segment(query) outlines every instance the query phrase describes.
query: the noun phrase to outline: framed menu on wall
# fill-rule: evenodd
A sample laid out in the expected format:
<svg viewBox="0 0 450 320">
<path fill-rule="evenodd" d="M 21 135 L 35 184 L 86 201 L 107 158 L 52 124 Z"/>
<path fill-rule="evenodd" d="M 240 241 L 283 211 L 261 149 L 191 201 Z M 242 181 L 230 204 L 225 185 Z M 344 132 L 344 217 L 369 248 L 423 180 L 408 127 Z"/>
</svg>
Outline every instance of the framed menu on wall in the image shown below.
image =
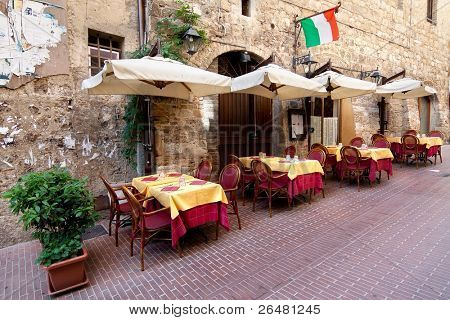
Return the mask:
<svg viewBox="0 0 450 320">
<path fill-rule="evenodd" d="M 306 137 L 306 127 L 305 129 L 306 121 L 306 116 L 304 110 L 305 109 L 289 109 L 288 112 L 289 139 L 289 140 L 293 141 L 294 140 L 304 140 Z"/>
</svg>

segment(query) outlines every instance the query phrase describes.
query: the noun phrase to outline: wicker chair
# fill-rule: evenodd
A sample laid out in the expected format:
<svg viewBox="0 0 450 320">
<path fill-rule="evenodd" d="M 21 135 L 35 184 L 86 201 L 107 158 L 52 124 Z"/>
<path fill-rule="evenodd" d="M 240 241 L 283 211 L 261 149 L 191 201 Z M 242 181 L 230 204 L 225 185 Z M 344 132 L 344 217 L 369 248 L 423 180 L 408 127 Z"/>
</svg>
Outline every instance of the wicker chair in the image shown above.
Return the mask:
<svg viewBox="0 0 450 320">
<path fill-rule="evenodd" d="M 388 141 L 384 138 L 379 138 L 373 142 L 373 146 L 379 148 L 389 148 L 390 150 L 391 145 L 389 141 Z"/>
<path fill-rule="evenodd" d="M 417 131 L 413 129 L 408 129 L 410 130 L 406 130 L 404 134 L 405 135 L 412 135 L 417 136 Z"/>
<path fill-rule="evenodd" d="M 444 136 L 442 132 L 440 131 L 434 130 L 436 131 L 431 131 L 426 135 L 429 137 L 439 137 L 443 140 L 444 140 Z M 436 165 L 436 161 L 437 155 L 439 155 L 441 164 L 442 162 L 442 157 L 441 146 L 439 146 L 437 153 L 435 156 L 435 162 L 434 162 Z"/>
<path fill-rule="evenodd" d="M 130 255 L 133 256 L 134 242 L 136 240 L 140 240 L 140 253 L 141 271 L 144 271 L 144 246 L 152 240 L 157 240 L 172 241 L 171 237 L 156 238 L 162 232 L 170 233 L 171 221 L 170 208 L 165 207 L 151 211 L 147 211 L 142 208 L 141 204 L 127 187 L 122 187 L 123 192 L 131 206 L 132 215 L 132 228 L 130 236 Z M 151 202 L 155 198 L 150 198 L 146 200 Z M 181 249 L 179 245 L 179 253 L 181 256 Z"/>
<path fill-rule="evenodd" d="M 228 163 L 237 165 L 239 168 L 241 173 L 240 176 L 240 186 L 242 194 L 243 201 L 242 205 L 245 206 L 245 193 L 246 189 L 249 189 L 251 185 L 255 183 L 255 178 L 252 170 L 245 167 L 238 157 L 234 155 L 229 155 L 229 159 Z"/>
<path fill-rule="evenodd" d="M 288 206 L 291 207 L 291 201 L 288 190 L 289 182 L 290 182 L 287 177 L 287 173 L 285 173 L 274 175 L 272 171 L 268 165 L 255 159 L 252 163 L 252 169 L 254 173 L 255 177 L 255 183 L 253 203 L 253 212 L 255 212 L 256 201 L 259 195 L 263 192 L 267 194 L 268 196 L 269 212 L 269 216 L 272 217 L 272 198 L 279 194 L 285 194 L 288 200 Z"/>
<path fill-rule="evenodd" d="M 307 159 L 312 160 L 317 160 L 320 164 L 324 170 L 325 173 L 325 168 L 327 157 L 326 153 L 321 149 L 317 148 L 314 149 L 311 149 L 307 156 Z M 322 188 L 322 195 L 324 199 L 325 197 L 324 188 Z M 310 192 L 310 200 L 311 202 L 312 191 L 311 189 Z"/>
<path fill-rule="evenodd" d="M 351 146 L 356 147 L 361 147 L 364 143 L 365 145 L 365 140 L 361 137 L 356 137 L 352 139 L 351 138 L 350 144 Z"/>
<path fill-rule="evenodd" d="M 335 154 L 330 154 L 327 148 L 323 145 L 319 143 L 315 143 L 311 145 L 311 150 L 315 149 L 319 149 L 323 151 L 326 155 L 326 159 L 324 167 L 325 176 L 328 173 L 334 173 L 335 171 L 335 167 L 337 162 L 337 158 Z M 326 179 L 324 179 L 324 183 L 326 184 Z"/>
<path fill-rule="evenodd" d="M 385 136 L 381 134 L 377 133 L 376 133 L 371 136 L 371 142 L 374 147 L 376 141 L 381 139 L 382 140 L 386 140 Z"/>
<path fill-rule="evenodd" d="M 209 181 L 211 177 L 212 170 L 212 166 L 209 160 L 202 160 L 198 166 L 194 174 L 194 177 L 201 180 Z"/>
<path fill-rule="evenodd" d="M 222 187 L 229 201 L 228 206 L 231 206 L 234 214 L 237 216 L 238 222 L 238 228 L 241 229 L 241 224 L 239 215 L 238 210 L 237 197 L 236 193 L 239 188 L 239 183 L 241 179 L 241 171 L 239 167 L 235 164 L 227 164 L 222 170 L 219 177 L 219 183 Z"/>
<path fill-rule="evenodd" d="M 291 145 L 285 148 L 285 155 L 289 155 L 292 158 L 294 158 L 296 154 L 296 147 L 292 145 Z"/>
<path fill-rule="evenodd" d="M 351 176 L 356 178 L 358 187 L 358 193 L 360 190 L 360 177 L 368 178 L 368 175 L 370 167 L 370 158 L 366 158 L 362 157 L 360 151 L 355 147 L 350 146 L 346 146 L 341 149 L 341 156 L 343 163 L 343 171 L 341 175 L 340 182 L 340 187 L 342 187 L 342 181 L 347 174 L 350 180 Z M 371 186 L 373 185 L 369 180 Z"/>
<path fill-rule="evenodd" d="M 413 155 L 414 155 L 416 164 L 416 168 L 418 169 L 418 165 L 420 160 L 424 160 L 425 164 L 426 167 L 427 163 L 427 159 L 425 155 L 423 154 L 427 151 L 426 150 L 423 146 L 421 146 L 418 138 L 414 135 L 408 134 L 404 134 L 401 139 L 402 147 L 402 164 L 405 163 L 407 164 L 407 158 L 412 156 Z"/>
<path fill-rule="evenodd" d="M 109 230 L 109 236 L 111 236 L 111 230 L 113 221 L 115 224 L 115 244 L 118 248 L 118 236 L 119 228 L 130 222 L 131 218 L 131 207 L 128 202 L 122 191 L 122 187 L 125 186 L 129 188 L 134 195 L 142 204 L 145 199 L 145 196 L 139 193 L 139 191 L 134 188 L 129 184 L 112 184 L 105 179 L 106 178 L 100 176 L 100 178 L 104 184 L 108 192 L 110 203 Z"/>
</svg>

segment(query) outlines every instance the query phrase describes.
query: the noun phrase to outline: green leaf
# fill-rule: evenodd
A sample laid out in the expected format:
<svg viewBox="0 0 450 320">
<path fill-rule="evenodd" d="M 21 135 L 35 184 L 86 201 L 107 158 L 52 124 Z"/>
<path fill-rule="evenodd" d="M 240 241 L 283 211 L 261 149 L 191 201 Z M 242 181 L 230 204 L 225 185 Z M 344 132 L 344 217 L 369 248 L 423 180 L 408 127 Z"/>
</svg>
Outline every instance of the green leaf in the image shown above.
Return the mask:
<svg viewBox="0 0 450 320">
<path fill-rule="evenodd" d="M 18 183 L 2 194 L 3 198 L 7 199 L 13 214 L 19 215 L 19 220 L 23 225 L 25 230 L 31 229 L 33 237 L 41 242 L 43 249 L 36 262 L 48 265 L 78 255 L 82 246 L 81 235 L 99 219 L 99 214 L 94 211 L 94 203 L 93 196 L 87 188 L 87 179 L 74 179 L 67 170 L 56 167 L 46 171 L 29 173 L 19 178 Z"/>
</svg>

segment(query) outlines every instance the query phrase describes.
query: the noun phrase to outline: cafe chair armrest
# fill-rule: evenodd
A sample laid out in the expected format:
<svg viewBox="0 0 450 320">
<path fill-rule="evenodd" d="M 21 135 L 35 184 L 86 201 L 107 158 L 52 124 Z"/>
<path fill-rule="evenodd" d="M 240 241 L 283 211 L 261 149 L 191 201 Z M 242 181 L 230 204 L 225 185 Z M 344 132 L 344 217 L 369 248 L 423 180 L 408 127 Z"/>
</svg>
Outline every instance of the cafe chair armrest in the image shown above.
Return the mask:
<svg viewBox="0 0 450 320">
<path fill-rule="evenodd" d="M 145 217 L 147 217 L 163 211 L 169 210 L 169 208 L 168 207 L 164 207 L 164 208 L 159 209 L 149 212 L 144 212 L 143 215 Z"/>
</svg>

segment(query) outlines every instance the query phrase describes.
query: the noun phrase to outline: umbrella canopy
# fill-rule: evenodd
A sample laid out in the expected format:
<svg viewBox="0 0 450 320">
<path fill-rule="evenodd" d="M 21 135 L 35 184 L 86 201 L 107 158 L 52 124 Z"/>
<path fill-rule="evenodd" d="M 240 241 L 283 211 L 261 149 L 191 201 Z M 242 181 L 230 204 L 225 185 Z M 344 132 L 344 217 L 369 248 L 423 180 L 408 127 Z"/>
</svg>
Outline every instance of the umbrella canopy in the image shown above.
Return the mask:
<svg viewBox="0 0 450 320">
<path fill-rule="evenodd" d="M 278 96 L 282 100 L 293 99 L 318 95 L 326 93 L 325 87 L 316 81 L 309 79 L 287 70 L 275 64 L 270 64 L 254 71 L 238 77 L 232 80 L 232 92 L 253 94 L 273 99 Z"/>
<path fill-rule="evenodd" d="M 402 99 L 418 98 L 431 95 L 438 93 L 434 88 L 424 85 L 422 81 L 412 79 L 408 78 L 404 78 L 377 87 L 376 94 L 380 95 L 387 98 Z"/>
<path fill-rule="evenodd" d="M 320 74 L 312 79 L 316 81 L 327 87 L 328 94 L 327 95 L 331 94 L 331 98 L 334 100 L 349 98 L 363 95 L 375 92 L 376 88 L 376 84 L 371 82 L 358 79 L 346 76 L 333 71 L 326 71 Z"/>
<path fill-rule="evenodd" d="M 145 57 L 141 59 L 108 60 L 100 73 L 82 82 L 82 89 L 87 89 L 89 94 L 102 95 L 143 95 L 179 98 L 188 100 L 193 96 L 204 96 L 222 93 L 227 93 L 231 91 L 231 78 L 197 68 L 189 66 L 179 62 L 161 57 Z"/>
</svg>

